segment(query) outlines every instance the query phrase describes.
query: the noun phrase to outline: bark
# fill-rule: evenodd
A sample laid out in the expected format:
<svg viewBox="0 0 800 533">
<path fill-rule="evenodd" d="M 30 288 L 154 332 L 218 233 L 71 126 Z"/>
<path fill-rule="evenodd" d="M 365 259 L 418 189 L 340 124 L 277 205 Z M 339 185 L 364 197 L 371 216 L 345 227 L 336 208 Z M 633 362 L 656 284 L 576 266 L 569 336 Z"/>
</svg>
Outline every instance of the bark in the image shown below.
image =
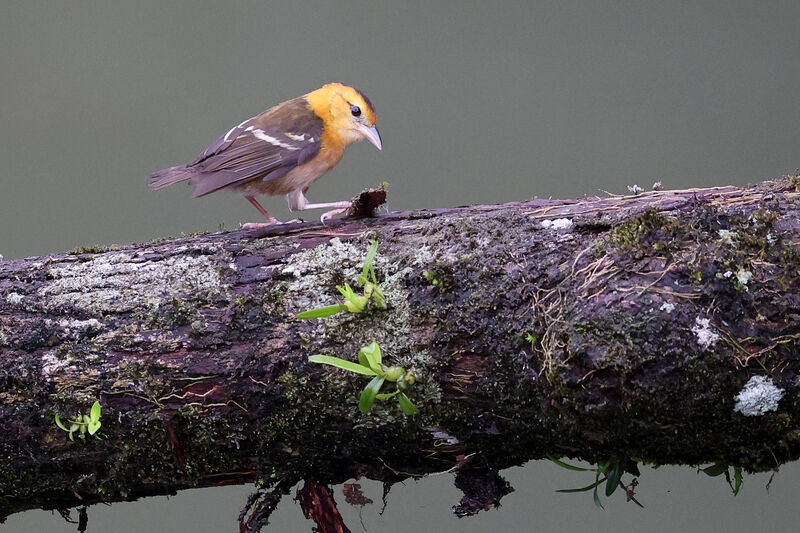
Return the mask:
<svg viewBox="0 0 800 533">
<path fill-rule="evenodd" d="M 33 506 L 59 507 L 161 494 L 182 488 L 254 481 L 283 492 L 303 478 L 329 484 L 360 476 L 391 482 L 436 471 L 458 470 L 461 487 L 510 489 L 494 472 L 548 455 L 608 461 L 632 473 L 638 464 L 725 464 L 755 471 L 770 469 L 800 456 L 799 368 L 800 308 L 800 242 L 797 179 L 792 177 L 747 188 L 728 187 L 643 193 L 637 196 L 554 200 L 387 214 L 378 217 L 203 235 L 123 247 L 76 250 L 64 255 L 0 261 L 0 494 L 0 516 Z M 316 352 L 355 360 L 359 347 L 378 341 L 387 362 L 412 369 L 419 380 L 406 391 L 421 413 L 405 417 L 394 401 L 378 402 L 368 415 L 358 411 L 358 397 L 368 378 L 306 361 Z M 341 300 L 335 285 L 355 284 L 370 239 L 381 242 L 375 266 L 388 308 L 301 321 L 294 314 Z M 87 413 L 95 399 L 103 405 L 99 437 L 70 440 L 53 419 Z M 491 495 L 467 494 L 460 508 L 472 510 L 496 504 Z"/>
</svg>

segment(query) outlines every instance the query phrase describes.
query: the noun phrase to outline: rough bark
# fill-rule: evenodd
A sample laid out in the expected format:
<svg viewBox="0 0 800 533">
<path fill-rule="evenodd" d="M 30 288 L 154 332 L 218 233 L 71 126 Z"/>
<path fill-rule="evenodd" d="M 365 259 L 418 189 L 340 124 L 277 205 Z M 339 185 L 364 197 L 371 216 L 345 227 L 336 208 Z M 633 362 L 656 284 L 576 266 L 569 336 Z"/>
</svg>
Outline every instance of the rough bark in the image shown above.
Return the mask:
<svg viewBox="0 0 800 533">
<path fill-rule="evenodd" d="M 54 507 L 123 499 L 193 487 L 257 480 L 284 491 L 303 478 L 325 483 L 363 476 L 390 482 L 435 471 L 460 470 L 461 487 L 506 467 L 549 455 L 579 457 L 594 462 L 610 460 L 634 472 L 634 459 L 651 464 L 727 464 L 754 470 L 770 469 L 800 456 L 798 385 L 800 322 L 800 241 L 797 178 L 786 178 L 752 187 L 653 192 L 627 197 L 544 200 L 498 205 L 387 214 L 374 218 L 192 236 L 175 240 L 0 262 L 0 495 L 0 516 L 32 506 Z M 315 352 L 354 359 L 359 348 L 373 341 L 380 343 L 386 360 L 413 369 L 419 380 L 407 392 L 421 410 L 417 416 L 404 416 L 395 402 L 380 402 L 366 415 L 356 408 L 364 377 L 306 361 Z M 336 285 L 355 282 L 370 239 L 381 241 L 375 264 L 388 308 L 300 322 L 295 313 L 339 301 Z M 72 441 L 53 422 L 55 414 L 87 413 L 95 399 L 103 405 L 101 437 Z M 471 510 L 487 503 L 468 499 L 461 503 Z M 749 381 L 753 395 L 740 395 Z"/>
</svg>

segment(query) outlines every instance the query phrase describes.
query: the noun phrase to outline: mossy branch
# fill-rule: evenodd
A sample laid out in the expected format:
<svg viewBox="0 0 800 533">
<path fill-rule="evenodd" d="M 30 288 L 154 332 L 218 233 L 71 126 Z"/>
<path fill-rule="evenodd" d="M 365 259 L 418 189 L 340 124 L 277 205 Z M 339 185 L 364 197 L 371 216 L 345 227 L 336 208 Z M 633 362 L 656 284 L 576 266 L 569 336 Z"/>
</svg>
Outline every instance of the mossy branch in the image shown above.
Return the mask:
<svg viewBox="0 0 800 533">
<path fill-rule="evenodd" d="M 500 493 L 511 489 L 495 475 L 477 475 L 546 456 L 579 458 L 614 466 L 614 481 L 638 462 L 728 466 L 746 471 L 771 469 L 800 456 L 800 346 L 800 194 L 794 177 L 753 186 L 650 192 L 635 196 L 532 201 L 500 205 L 385 214 L 377 217 L 212 234 L 159 242 L 0 262 L 0 453 L 0 515 L 32 506 L 54 507 L 124 499 L 183 488 L 254 480 L 284 490 L 302 478 L 335 482 L 359 475 L 390 481 L 453 469 L 460 487 L 495 486 Z M 357 408 L 364 381 L 351 374 L 308 362 L 311 354 L 352 354 L 375 341 L 399 368 L 413 369 L 415 416 L 405 416 L 395 401 L 376 402 L 367 414 Z M 385 306 L 309 320 L 295 318 L 303 310 L 342 304 L 337 287 L 356 279 L 363 268 L 364 250 L 373 239 L 381 242 L 369 281 L 381 289 Z M 71 440 L 54 422 L 55 413 L 87 413 L 96 399 L 102 404 L 102 439 Z M 480 509 L 484 501 L 466 498 L 458 512 Z"/>
</svg>

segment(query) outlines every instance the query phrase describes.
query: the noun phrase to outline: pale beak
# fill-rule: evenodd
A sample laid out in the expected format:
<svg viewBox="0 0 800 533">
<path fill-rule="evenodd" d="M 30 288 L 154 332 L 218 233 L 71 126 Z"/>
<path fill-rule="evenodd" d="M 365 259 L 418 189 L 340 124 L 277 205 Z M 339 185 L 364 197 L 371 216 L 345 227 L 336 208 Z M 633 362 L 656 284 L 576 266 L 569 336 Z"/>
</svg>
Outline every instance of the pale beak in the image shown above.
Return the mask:
<svg viewBox="0 0 800 533">
<path fill-rule="evenodd" d="M 380 150 L 382 150 L 382 142 L 378 131 L 376 126 L 368 126 L 360 123 L 357 127 L 358 131 L 360 131 L 367 140 Z"/>
</svg>

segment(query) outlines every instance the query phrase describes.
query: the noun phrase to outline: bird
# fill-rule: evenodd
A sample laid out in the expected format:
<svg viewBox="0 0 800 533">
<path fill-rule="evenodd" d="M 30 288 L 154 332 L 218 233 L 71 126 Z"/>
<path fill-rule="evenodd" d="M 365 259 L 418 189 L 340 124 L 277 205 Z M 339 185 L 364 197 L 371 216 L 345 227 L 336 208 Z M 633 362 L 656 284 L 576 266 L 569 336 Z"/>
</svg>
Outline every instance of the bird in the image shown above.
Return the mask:
<svg viewBox="0 0 800 533">
<path fill-rule="evenodd" d="M 265 217 L 266 222 L 243 224 L 244 229 L 280 224 L 255 198 L 259 195 L 286 195 L 290 211 L 313 209 L 330 209 L 321 216 L 322 223 L 332 216 L 345 212 L 352 204 L 348 201 L 309 203 L 305 195 L 310 185 L 335 166 L 342 158 L 345 148 L 352 143 L 366 139 L 382 151 L 382 141 L 376 125 L 377 119 L 372 102 L 362 91 L 340 83 L 329 83 L 309 93 L 283 102 L 233 127 L 218 138 L 190 163 L 166 168 L 150 175 L 149 188 L 156 190 L 187 180 L 194 187 L 193 196 L 200 197 L 222 189 L 239 192 Z"/>
</svg>

